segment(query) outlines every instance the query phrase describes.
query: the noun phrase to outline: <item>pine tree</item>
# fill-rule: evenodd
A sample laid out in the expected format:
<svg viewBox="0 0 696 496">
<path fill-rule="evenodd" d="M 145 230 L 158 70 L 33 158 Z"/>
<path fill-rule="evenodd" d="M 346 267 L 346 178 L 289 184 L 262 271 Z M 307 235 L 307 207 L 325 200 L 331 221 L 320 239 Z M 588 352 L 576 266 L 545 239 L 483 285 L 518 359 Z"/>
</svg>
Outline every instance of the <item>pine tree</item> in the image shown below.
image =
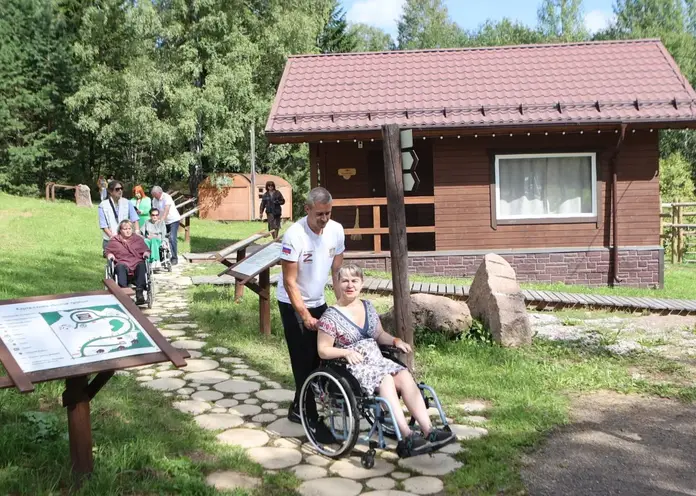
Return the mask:
<svg viewBox="0 0 696 496">
<path fill-rule="evenodd" d="M 346 53 L 356 51 L 358 44 L 357 36 L 348 27 L 345 11 L 341 8 L 338 0 L 333 0 L 333 4 L 327 21 L 317 39 L 317 45 L 322 53 Z"/>
</svg>

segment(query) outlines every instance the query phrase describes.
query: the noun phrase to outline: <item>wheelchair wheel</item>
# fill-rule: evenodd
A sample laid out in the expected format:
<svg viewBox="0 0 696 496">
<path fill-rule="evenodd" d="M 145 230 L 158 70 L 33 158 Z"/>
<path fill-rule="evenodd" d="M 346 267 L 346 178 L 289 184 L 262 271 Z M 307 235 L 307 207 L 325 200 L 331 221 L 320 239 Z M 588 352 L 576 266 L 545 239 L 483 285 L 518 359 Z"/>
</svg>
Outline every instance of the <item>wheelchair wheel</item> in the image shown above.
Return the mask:
<svg viewBox="0 0 696 496">
<path fill-rule="evenodd" d="M 319 453 L 334 458 L 339 458 L 351 452 L 357 441 L 359 434 L 359 412 L 354 394 L 345 378 L 328 368 L 321 368 L 311 373 L 303 385 L 300 396 L 300 411 L 303 428 L 309 440 Z M 307 417 L 307 397 L 313 394 L 313 401 L 316 406 L 319 421 L 324 422 L 333 435 L 336 441 L 330 444 L 324 444 L 317 440 L 315 432 L 311 428 L 310 421 Z"/>
<path fill-rule="evenodd" d="M 150 310 L 154 304 L 155 294 L 155 284 L 152 270 L 150 265 L 148 263 L 148 269 L 147 300 L 147 306 Z"/>
</svg>

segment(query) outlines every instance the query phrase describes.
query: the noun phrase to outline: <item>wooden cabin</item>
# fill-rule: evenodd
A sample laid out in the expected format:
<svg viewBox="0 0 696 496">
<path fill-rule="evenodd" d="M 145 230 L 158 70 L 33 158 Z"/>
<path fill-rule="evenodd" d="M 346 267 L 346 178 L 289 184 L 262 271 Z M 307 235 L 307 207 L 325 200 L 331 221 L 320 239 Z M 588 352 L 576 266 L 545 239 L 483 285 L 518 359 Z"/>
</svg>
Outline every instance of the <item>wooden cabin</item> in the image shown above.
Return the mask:
<svg viewBox="0 0 696 496">
<path fill-rule="evenodd" d="M 664 253 L 660 240 L 659 137 L 660 129 L 693 127 L 696 122 L 696 95 L 659 39 L 464 49 L 294 56 L 288 60 L 265 130 L 270 143 L 308 142 L 311 186 L 322 185 L 334 195 L 334 218 L 343 224 L 347 235 L 348 256 L 366 268 L 390 270 L 381 125 L 393 122 L 413 131 L 419 187 L 405 195 L 410 271 L 426 274 L 472 277 L 486 253 L 497 252 L 511 263 L 521 281 L 558 281 L 591 285 L 617 284 L 655 288 L 663 285 Z"/>
<path fill-rule="evenodd" d="M 273 181 L 286 201 L 282 208 L 281 218 L 292 220 L 292 186 L 284 179 L 278 176 L 266 174 L 256 174 L 255 181 L 255 192 L 252 192 L 252 187 L 250 174 L 212 174 L 199 185 L 199 198 L 200 218 L 225 221 L 246 221 L 259 219 L 260 202 L 265 190 L 266 181 Z M 255 193 L 253 212 L 251 197 Z M 263 219 L 267 218 L 264 211 Z"/>
</svg>

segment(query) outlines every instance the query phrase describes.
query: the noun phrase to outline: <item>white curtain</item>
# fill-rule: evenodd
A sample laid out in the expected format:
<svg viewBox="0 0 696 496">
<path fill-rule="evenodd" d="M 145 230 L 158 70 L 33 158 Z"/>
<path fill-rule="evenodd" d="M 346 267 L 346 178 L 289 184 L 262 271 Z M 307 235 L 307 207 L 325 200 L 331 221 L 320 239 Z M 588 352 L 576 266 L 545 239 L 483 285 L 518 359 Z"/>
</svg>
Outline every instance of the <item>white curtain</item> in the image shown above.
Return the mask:
<svg viewBox="0 0 696 496">
<path fill-rule="evenodd" d="M 570 156 L 564 157 L 515 158 L 499 158 L 498 183 L 500 197 L 498 217 L 532 217 L 577 215 L 593 213 L 593 201 L 592 161 L 590 156 Z"/>
</svg>

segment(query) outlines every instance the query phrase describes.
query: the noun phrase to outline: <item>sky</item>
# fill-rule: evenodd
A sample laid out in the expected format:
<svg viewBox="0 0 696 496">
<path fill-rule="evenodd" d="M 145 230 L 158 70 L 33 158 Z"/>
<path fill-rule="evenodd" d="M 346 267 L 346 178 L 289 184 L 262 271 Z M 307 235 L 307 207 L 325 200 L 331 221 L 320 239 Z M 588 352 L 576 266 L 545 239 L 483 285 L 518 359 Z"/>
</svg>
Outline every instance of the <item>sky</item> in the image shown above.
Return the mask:
<svg viewBox="0 0 696 496">
<path fill-rule="evenodd" d="M 488 19 L 499 20 L 506 17 L 519 21 L 532 27 L 536 25 L 536 14 L 542 0 L 444 0 L 452 19 L 460 26 L 468 30 L 474 29 Z M 397 20 L 400 15 L 405 0 L 340 0 L 347 13 L 347 19 L 351 22 L 361 22 L 379 27 L 386 30 L 395 38 Z M 585 23 L 590 32 L 595 32 L 606 26 L 613 16 L 612 8 L 613 0 L 584 0 L 585 18 Z"/>
</svg>

